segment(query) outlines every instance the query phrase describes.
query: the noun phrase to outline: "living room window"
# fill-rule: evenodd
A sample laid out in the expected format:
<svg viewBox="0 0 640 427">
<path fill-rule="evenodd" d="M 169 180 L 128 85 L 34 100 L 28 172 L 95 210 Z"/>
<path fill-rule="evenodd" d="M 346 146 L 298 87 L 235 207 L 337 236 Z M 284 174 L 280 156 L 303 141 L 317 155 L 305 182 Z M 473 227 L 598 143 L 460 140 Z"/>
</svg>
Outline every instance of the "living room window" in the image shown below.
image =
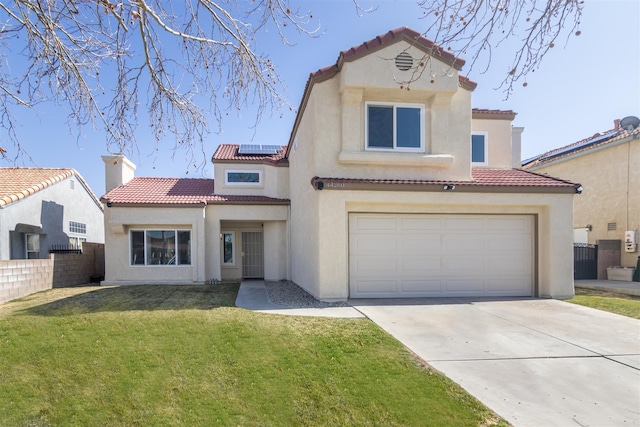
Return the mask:
<svg viewBox="0 0 640 427">
<path fill-rule="evenodd" d="M 400 104 L 377 102 L 367 102 L 365 115 L 366 141 L 366 150 L 392 150 L 414 152 L 424 152 L 425 129 L 424 106 L 420 104 Z"/>
<path fill-rule="evenodd" d="M 483 166 L 488 165 L 488 134 L 485 132 L 473 132 L 471 139 L 471 159 L 472 165 Z"/>
<path fill-rule="evenodd" d="M 253 186 L 262 184 L 262 175 L 261 171 L 257 170 L 225 170 L 225 185 L 251 185 Z"/>
<path fill-rule="evenodd" d="M 130 233 L 131 265 L 164 266 L 187 265 L 191 265 L 191 234 L 190 230 L 132 230 Z"/>
</svg>

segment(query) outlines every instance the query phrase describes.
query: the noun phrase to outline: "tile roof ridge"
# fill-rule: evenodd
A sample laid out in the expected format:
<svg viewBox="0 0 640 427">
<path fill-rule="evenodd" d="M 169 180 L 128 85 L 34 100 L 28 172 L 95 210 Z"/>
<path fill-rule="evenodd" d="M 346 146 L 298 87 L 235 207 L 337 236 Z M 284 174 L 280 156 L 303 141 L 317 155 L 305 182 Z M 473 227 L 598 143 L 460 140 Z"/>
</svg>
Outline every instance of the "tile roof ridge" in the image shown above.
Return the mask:
<svg viewBox="0 0 640 427">
<path fill-rule="evenodd" d="M 50 168 L 38 167 L 34 168 L 14 167 L 4 168 L 1 169 L 24 170 L 51 171 L 59 171 L 60 173 L 48 177 L 41 181 L 26 187 L 15 193 L 0 197 L 0 207 L 3 207 L 15 202 L 23 199 L 54 184 L 72 176 L 77 173 L 74 169 L 68 168 Z"/>
</svg>

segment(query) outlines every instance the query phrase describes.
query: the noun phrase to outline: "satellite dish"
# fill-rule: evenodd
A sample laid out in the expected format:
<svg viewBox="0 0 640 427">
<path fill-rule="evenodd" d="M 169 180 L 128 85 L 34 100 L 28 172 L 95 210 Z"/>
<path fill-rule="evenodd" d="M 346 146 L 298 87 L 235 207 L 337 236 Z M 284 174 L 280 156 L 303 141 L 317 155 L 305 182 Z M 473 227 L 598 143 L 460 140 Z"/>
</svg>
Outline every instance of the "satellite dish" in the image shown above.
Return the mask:
<svg viewBox="0 0 640 427">
<path fill-rule="evenodd" d="M 631 131 L 635 130 L 636 129 L 640 126 L 640 119 L 637 117 L 633 116 L 629 116 L 622 119 L 621 119 L 620 123 L 620 127 L 626 130 Z"/>
</svg>

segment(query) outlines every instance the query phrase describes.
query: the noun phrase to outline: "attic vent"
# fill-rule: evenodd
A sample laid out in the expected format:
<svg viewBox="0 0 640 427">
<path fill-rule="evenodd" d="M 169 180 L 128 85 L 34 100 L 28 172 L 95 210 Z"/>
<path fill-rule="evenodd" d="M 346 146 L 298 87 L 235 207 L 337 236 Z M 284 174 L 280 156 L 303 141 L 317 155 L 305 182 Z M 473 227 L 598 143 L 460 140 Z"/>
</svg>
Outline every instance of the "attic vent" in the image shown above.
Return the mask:
<svg viewBox="0 0 640 427">
<path fill-rule="evenodd" d="M 610 231 L 615 231 L 617 228 L 617 223 L 613 222 L 614 223 L 608 223 L 607 226 L 607 230 Z"/>
<path fill-rule="evenodd" d="M 409 55 L 407 52 L 403 52 L 396 56 L 395 60 L 395 64 L 398 69 L 402 71 L 404 71 L 408 70 L 413 67 L 413 59 L 410 54 Z"/>
</svg>

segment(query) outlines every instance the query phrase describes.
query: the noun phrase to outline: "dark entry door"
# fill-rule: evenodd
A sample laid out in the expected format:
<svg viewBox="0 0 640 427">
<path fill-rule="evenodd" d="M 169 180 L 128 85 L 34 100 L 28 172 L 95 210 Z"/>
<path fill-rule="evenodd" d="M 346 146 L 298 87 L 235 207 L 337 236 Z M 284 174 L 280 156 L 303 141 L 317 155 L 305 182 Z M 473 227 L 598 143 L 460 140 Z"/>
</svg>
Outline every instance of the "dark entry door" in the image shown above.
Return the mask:
<svg viewBox="0 0 640 427">
<path fill-rule="evenodd" d="M 242 274 L 243 278 L 264 278 L 264 257 L 263 232 L 242 232 L 242 250 L 243 254 L 242 265 Z"/>
</svg>

